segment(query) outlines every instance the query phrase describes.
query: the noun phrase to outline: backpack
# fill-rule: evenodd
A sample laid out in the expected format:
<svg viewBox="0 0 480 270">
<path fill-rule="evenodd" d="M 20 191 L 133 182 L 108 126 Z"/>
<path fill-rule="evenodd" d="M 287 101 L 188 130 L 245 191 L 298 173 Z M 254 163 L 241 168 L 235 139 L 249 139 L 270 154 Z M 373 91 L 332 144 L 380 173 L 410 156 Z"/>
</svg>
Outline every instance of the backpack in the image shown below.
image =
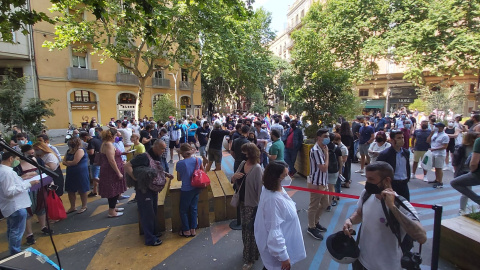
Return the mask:
<svg viewBox="0 0 480 270">
<path fill-rule="evenodd" d="M 181 137 L 186 137 L 186 130 L 185 125 L 181 124 L 183 125 L 179 125 L 179 127 L 181 130 Z"/>
<path fill-rule="evenodd" d="M 392 212 L 388 211 L 384 200 L 381 200 L 383 211 L 387 220 L 386 226 L 388 226 L 397 239 L 403 255 L 410 251 L 413 247 L 413 239 L 406 233 L 402 241 L 401 239 L 400 224 L 393 214 Z M 419 220 L 417 216 L 403 203 L 408 200 L 403 197 L 399 195 L 395 197 L 395 204 L 398 208 L 402 207 L 409 212 Z M 362 199 L 362 209 L 364 204 L 372 194 L 365 192 L 361 199 Z M 360 234 L 360 229 L 359 232 Z"/>
<path fill-rule="evenodd" d="M 335 144 L 333 149 L 330 149 L 330 147 L 328 147 L 329 159 L 328 169 L 328 173 L 335 173 L 339 172 L 339 167 L 338 158 L 335 152 L 337 148 L 337 147 Z"/>
</svg>

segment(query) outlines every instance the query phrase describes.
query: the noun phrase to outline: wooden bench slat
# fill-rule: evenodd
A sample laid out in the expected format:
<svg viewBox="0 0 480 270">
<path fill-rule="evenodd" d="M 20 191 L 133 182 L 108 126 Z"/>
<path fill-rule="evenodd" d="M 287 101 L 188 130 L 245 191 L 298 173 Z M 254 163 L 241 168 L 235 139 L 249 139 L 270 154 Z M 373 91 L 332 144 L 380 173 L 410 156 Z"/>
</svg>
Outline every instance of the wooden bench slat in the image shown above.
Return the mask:
<svg viewBox="0 0 480 270">
<path fill-rule="evenodd" d="M 211 171 L 207 173 L 207 174 L 211 181 L 210 186 L 212 191 L 213 197 L 213 201 L 214 211 L 215 221 L 217 222 L 226 220 L 226 202 L 225 195 L 223 191 L 223 189 L 215 172 Z"/>
<path fill-rule="evenodd" d="M 234 193 L 235 193 L 233 186 L 228 179 L 223 171 L 215 171 L 215 172 L 220 183 L 225 194 L 226 215 L 227 220 L 231 219 L 235 219 L 237 216 L 237 210 L 236 208 L 231 206 L 230 203 Z"/>
</svg>

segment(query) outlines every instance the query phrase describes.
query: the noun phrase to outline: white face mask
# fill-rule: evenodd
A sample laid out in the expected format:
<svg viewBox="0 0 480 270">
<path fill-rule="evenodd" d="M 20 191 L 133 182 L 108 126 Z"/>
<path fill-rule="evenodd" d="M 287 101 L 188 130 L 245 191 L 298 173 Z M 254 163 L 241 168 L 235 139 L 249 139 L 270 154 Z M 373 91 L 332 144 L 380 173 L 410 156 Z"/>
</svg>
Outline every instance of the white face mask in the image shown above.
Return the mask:
<svg viewBox="0 0 480 270">
<path fill-rule="evenodd" d="M 288 175 L 283 179 L 282 178 L 281 185 L 282 186 L 290 186 L 292 182 L 292 178 Z"/>
</svg>

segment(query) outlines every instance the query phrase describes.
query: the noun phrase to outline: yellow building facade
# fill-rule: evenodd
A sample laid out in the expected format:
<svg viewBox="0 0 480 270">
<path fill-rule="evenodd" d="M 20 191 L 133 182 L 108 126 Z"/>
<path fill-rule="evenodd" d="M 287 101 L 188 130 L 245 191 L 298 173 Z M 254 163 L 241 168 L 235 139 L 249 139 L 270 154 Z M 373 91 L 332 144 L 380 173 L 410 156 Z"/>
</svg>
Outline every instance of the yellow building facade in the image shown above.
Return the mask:
<svg viewBox="0 0 480 270">
<path fill-rule="evenodd" d="M 175 64 L 172 70 L 164 70 L 156 72 L 151 77 L 147 79 L 143 97 L 143 104 L 140 110 L 140 115 L 135 115 L 137 108 L 137 99 L 139 90 L 137 77 L 121 67 L 118 63 L 109 59 L 100 64 L 100 57 L 96 55 L 91 55 L 89 51 L 79 53 L 71 48 L 51 51 L 41 45 L 47 40 L 53 41 L 56 32 L 53 25 L 44 22 L 36 24 L 33 28 L 33 36 L 39 97 L 44 100 L 52 98 L 59 100 L 51 106 L 56 116 L 46 119 L 45 123 L 49 129 L 63 129 L 68 127 L 69 123 L 79 126 L 81 122 L 90 121 L 91 117 L 96 117 L 98 122 L 104 125 L 109 122 L 110 118 L 123 119 L 125 115 L 129 118 L 149 117 L 153 115 L 153 108 L 156 101 L 162 94 L 170 94 L 173 99 L 177 96 L 178 109 L 182 109 L 182 114 L 197 116 L 202 114 L 201 107 L 201 81 L 200 76 L 193 82 L 194 74 L 187 69 Z M 52 5 L 49 0 L 37 0 L 32 2 L 32 9 L 49 14 L 48 8 Z M 89 19 L 89 15 L 85 15 L 85 19 Z M 154 119 L 164 121 L 166 119 Z"/>
</svg>

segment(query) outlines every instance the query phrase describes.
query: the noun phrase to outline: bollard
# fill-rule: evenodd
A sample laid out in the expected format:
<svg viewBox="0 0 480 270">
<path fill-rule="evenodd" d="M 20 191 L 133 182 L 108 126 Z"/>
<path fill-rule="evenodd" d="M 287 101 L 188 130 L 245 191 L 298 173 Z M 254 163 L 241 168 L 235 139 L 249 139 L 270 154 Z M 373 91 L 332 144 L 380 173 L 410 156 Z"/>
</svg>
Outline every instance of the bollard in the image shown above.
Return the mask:
<svg viewBox="0 0 480 270">
<path fill-rule="evenodd" d="M 433 270 L 437 270 L 438 268 L 440 243 L 441 223 L 442 218 L 443 206 L 441 205 L 435 205 L 431 208 L 435 211 L 434 218 L 433 238 L 432 249 L 431 269 Z"/>
</svg>

